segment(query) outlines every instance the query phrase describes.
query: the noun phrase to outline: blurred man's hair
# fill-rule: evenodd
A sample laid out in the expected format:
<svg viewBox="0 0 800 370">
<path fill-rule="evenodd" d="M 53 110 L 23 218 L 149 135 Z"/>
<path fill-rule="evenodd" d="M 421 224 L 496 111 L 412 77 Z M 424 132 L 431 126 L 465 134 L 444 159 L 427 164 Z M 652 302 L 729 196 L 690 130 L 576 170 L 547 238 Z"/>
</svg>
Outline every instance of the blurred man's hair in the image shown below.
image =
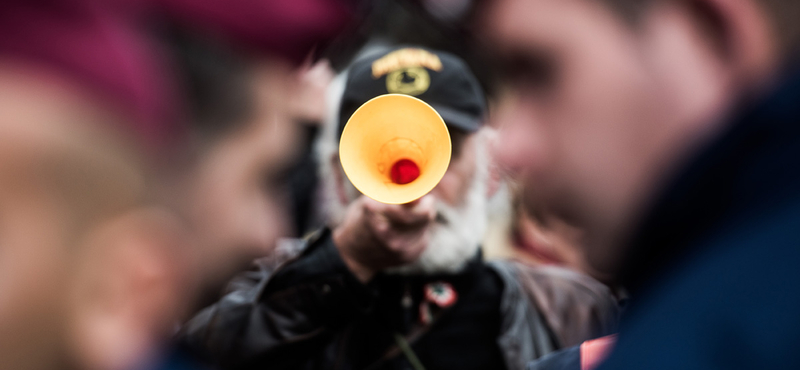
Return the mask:
<svg viewBox="0 0 800 370">
<path fill-rule="evenodd" d="M 212 140 L 243 126 L 253 112 L 253 88 L 249 78 L 247 63 L 243 57 L 224 43 L 212 38 L 176 29 L 168 31 L 166 40 L 172 53 L 182 95 L 185 97 L 186 112 L 190 127 L 195 133 Z"/>
<path fill-rule="evenodd" d="M 752 0 L 763 8 L 767 15 L 773 19 L 773 24 L 777 32 L 779 44 L 783 51 L 790 51 L 800 45 L 800 21 L 800 1 L 794 0 Z M 609 5 L 625 17 L 629 21 L 635 22 L 648 6 L 663 1 L 684 1 L 682 0 L 601 0 Z M 697 14 L 706 16 L 703 21 L 713 24 L 720 22 L 713 13 L 704 8 L 704 3 L 695 1 L 686 1 L 691 6 L 696 6 Z"/>
</svg>

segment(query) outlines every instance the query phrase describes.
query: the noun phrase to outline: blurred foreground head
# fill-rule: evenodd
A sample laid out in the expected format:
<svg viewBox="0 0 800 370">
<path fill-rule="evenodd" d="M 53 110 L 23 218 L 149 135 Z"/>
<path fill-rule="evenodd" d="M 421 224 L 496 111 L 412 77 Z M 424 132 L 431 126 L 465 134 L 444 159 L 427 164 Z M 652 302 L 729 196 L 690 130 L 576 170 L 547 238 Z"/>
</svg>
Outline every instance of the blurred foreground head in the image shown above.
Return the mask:
<svg viewBox="0 0 800 370">
<path fill-rule="evenodd" d="M 175 219 L 151 202 L 151 172 L 153 160 L 177 139 L 180 131 L 172 119 L 169 86 L 163 85 L 162 65 L 150 50 L 150 45 L 117 17 L 90 3 L 10 2 L 0 5 L 0 151 L 0 292 L 0 369 L 50 369 L 61 368 L 122 369 L 147 360 L 158 342 L 170 334 L 169 322 L 179 315 L 177 302 L 185 298 L 185 257 Z"/>
<path fill-rule="evenodd" d="M 186 245 L 198 239 L 217 243 L 228 232 L 259 228 L 265 244 L 278 233 L 274 223 L 261 224 L 260 210 L 280 220 L 274 205 L 250 197 L 253 190 L 272 196 L 273 183 L 264 183 L 265 175 L 287 160 L 294 145 L 292 129 L 279 107 L 284 103 L 284 75 L 299 52 L 296 45 L 306 45 L 332 30 L 318 22 L 297 33 L 306 37 L 300 44 L 287 43 L 286 32 L 278 33 L 282 41 L 242 53 L 266 50 L 270 57 L 246 65 L 247 91 L 231 90 L 250 103 L 247 109 L 232 108 L 234 117 L 244 111 L 247 117 L 231 119 L 231 129 L 190 130 L 188 139 L 176 122 L 181 122 L 170 74 L 159 48 L 130 26 L 130 20 L 99 2 L 11 1 L 0 6 L 0 145 L 0 296 L 0 369 L 50 369 L 61 368 L 112 369 L 142 368 L 158 360 L 161 345 L 170 337 L 181 314 L 193 300 L 196 266 L 213 271 L 239 252 L 217 247 L 216 262 Z M 201 148 L 201 164 L 192 168 L 193 178 L 204 178 L 175 193 L 166 192 L 162 164 L 174 164 L 191 144 Z M 203 202 L 197 209 L 225 223 L 191 222 L 192 230 L 203 231 L 189 237 L 182 221 L 161 205 L 184 194 Z M 237 45 L 235 34 L 246 40 L 246 32 L 223 33 L 225 23 L 214 23 L 199 15 L 219 14 L 214 9 L 247 11 L 248 1 L 223 6 L 206 2 L 199 9 L 184 9 L 228 37 L 203 33 L 210 39 Z M 259 6 L 247 16 L 270 14 L 286 20 L 292 16 Z M 324 12 L 310 19 L 317 21 L 340 13 Z M 209 123 L 217 119 L 202 112 L 196 116 Z M 228 213 L 231 207 L 257 214 Z M 271 27 L 289 27 L 293 25 L 265 22 Z M 232 205 L 225 200 L 241 196 Z M 237 26 L 254 23 L 232 21 Z"/>
<path fill-rule="evenodd" d="M 488 2 L 484 20 L 491 45 L 502 59 L 508 75 L 509 93 L 496 118 L 503 130 L 498 147 L 499 160 L 526 182 L 525 198 L 532 204 L 542 205 L 571 222 L 587 227 L 588 258 L 598 269 L 612 272 L 618 268 L 621 249 L 644 209 L 674 168 L 721 129 L 721 123 L 737 104 L 769 87 L 780 67 L 800 41 L 796 19 L 800 13 L 800 2 L 776 0 L 532 0 L 499 0 Z"/>
</svg>

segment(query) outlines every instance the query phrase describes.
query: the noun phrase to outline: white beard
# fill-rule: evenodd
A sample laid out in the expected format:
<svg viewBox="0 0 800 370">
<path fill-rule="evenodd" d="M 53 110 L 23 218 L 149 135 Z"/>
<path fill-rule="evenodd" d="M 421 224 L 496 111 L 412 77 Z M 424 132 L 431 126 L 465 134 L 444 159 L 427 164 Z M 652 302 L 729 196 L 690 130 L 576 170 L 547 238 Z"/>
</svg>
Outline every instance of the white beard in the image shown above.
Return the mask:
<svg viewBox="0 0 800 370">
<path fill-rule="evenodd" d="M 487 212 L 488 208 L 486 182 L 487 176 L 480 176 L 477 172 L 463 205 L 455 207 L 448 205 L 441 201 L 436 201 L 437 214 L 435 224 L 431 227 L 428 246 L 416 262 L 386 270 L 387 273 L 408 275 L 421 274 L 457 273 L 463 269 L 469 261 L 475 257 L 479 249 L 487 228 L 488 222 Z M 328 204 L 327 209 L 331 227 L 335 227 L 343 219 L 346 208 L 332 196 L 327 196 Z M 349 181 L 345 180 L 351 188 Z"/>
<path fill-rule="evenodd" d="M 456 207 L 450 206 L 440 201 L 437 202 L 437 218 L 430 231 L 430 237 L 428 246 L 418 260 L 407 265 L 385 270 L 390 274 L 412 275 L 419 274 L 427 275 L 436 274 L 452 274 L 460 272 L 477 254 L 486 231 L 488 222 L 487 213 L 487 191 L 486 187 L 487 177 L 485 170 L 478 169 L 463 204 Z"/>
</svg>

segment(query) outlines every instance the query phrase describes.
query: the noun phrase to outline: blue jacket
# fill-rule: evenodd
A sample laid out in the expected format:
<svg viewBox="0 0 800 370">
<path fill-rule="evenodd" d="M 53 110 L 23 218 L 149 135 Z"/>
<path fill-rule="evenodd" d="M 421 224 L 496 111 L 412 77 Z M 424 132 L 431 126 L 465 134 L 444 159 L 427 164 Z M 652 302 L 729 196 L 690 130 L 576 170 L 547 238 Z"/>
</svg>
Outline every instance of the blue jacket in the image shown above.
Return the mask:
<svg viewBox="0 0 800 370">
<path fill-rule="evenodd" d="M 666 188 L 633 240 L 622 281 L 630 289 L 631 299 L 624 315 L 617 346 L 601 370 L 628 369 L 800 369 L 800 73 L 788 73 L 780 86 L 758 103 L 747 105 L 722 135 L 696 155 Z"/>
</svg>

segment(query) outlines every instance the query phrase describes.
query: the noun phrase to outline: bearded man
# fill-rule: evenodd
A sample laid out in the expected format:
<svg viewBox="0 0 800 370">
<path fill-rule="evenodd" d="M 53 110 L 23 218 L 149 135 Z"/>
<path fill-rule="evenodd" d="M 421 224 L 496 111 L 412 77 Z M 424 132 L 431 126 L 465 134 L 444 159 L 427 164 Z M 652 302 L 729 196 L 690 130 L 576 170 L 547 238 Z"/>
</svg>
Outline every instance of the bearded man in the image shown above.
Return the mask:
<svg viewBox="0 0 800 370">
<path fill-rule="evenodd" d="M 341 103 L 337 123 L 327 128 L 318 147 L 330 226 L 312 236 L 300 251 L 257 261 L 258 269 L 233 282 L 230 293 L 197 316 L 186 327 L 186 343 L 225 368 L 344 368 L 367 369 L 398 368 L 499 368 L 522 369 L 527 362 L 549 352 L 611 331 L 618 308 L 607 288 L 588 277 L 555 268 L 533 269 L 509 262 L 488 263 L 482 260 L 479 246 L 485 229 L 488 178 L 487 129 L 481 126 L 487 109 L 481 88 L 463 61 L 450 54 L 418 48 L 400 48 L 356 61 L 339 81 Z M 439 110 L 453 137 L 453 159 L 443 179 L 431 193 L 410 204 L 385 205 L 359 194 L 344 176 L 337 155 L 337 141 L 345 122 L 358 107 L 373 97 L 388 93 L 403 93 L 415 95 Z"/>
</svg>

